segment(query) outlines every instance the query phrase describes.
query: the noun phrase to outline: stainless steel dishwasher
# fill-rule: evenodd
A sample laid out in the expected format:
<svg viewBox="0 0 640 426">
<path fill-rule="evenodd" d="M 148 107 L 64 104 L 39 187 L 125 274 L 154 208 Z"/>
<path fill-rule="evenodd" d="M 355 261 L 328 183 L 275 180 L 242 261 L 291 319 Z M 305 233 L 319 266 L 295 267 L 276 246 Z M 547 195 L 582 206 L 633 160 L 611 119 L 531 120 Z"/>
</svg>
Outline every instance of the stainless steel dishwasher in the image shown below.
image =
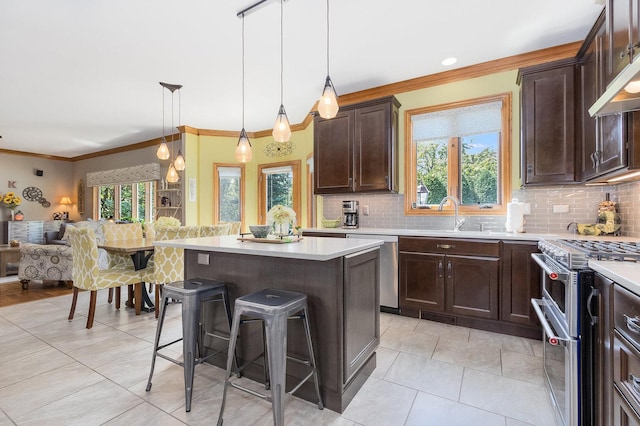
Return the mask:
<svg viewBox="0 0 640 426">
<path fill-rule="evenodd" d="M 348 238 L 373 239 L 385 241 L 380 248 L 380 299 L 381 311 L 397 313 L 399 306 L 398 279 L 398 236 L 351 233 L 345 235 Z"/>
</svg>

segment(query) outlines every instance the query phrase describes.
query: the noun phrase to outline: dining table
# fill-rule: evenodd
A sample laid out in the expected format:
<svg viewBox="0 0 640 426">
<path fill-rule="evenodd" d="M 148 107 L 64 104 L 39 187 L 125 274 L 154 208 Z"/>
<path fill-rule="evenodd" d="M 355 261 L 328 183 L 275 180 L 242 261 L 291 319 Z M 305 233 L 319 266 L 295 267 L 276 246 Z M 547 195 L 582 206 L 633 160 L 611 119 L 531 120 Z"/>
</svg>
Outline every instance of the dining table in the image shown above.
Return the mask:
<svg viewBox="0 0 640 426">
<path fill-rule="evenodd" d="M 113 240 L 106 240 L 102 243 L 98 243 L 98 247 L 107 251 L 108 253 L 129 255 L 132 260 L 134 268 L 137 271 L 146 268 L 149 260 L 152 256 L 154 252 L 153 238 L 143 238 L 141 239 Z M 129 286 L 128 300 L 126 306 L 135 308 L 136 315 L 139 315 L 142 311 L 149 312 L 153 312 L 155 307 L 149 295 L 143 282 L 135 284 L 133 289 Z"/>
</svg>

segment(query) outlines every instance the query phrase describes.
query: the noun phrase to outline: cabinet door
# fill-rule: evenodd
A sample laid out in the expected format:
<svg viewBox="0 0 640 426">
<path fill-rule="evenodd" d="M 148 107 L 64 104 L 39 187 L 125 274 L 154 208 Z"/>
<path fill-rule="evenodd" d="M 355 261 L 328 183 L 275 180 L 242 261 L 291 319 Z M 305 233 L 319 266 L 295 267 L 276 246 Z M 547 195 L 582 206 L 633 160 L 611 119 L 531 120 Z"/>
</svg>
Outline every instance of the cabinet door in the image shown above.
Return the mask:
<svg viewBox="0 0 640 426">
<path fill-rule="evenodd" d="M 613 416 L 614 420 L 612 424 L 615 426 L 640 426 L 640 419 L 633 409 L 628 405 L 626 401 L 618 392 L 619 391 L 614 390 L 613 393 L 614 394 L 613 401 Z"/>
<path fill-rule="evenodd" d="M 595 370 L 594 378 L 595 382 L 594 391 L 594 412 L 595 426 L 607 426 L 612 424 L 612 410 L 613 372 L 613 349 L 612 300 L 613 281 L 596 273 L 594 280 L 594 287 L 600 292 L 594 307 L 598 320 L 594 334 L 594 358 L 593 363 Z"/>
<path fill-rule="evenodd" d="M 571 183 L 576 181 L 575 164 L 575 112 L 574 65 L 570 63 L 563 66 L 523 75 L 522 84 L 522 160 L 523 184 Z"/>
<path fill-rule="evenodd" d="M 614 171 L 627 165 L 627 157 L 625 129 L 627 116 L 626 114 L 617 114 L 599 118 L 598 123 L 599 140 L 598 149 L 596 153 L 597 166 L 599 175 Z"/>
<path fill-rule="evenodd" d="M 353 191 L 353 152 L 354 110 L 346 110 L 338 113 L 336 117 L 327 120 L 316 116 L 314 123 L 314 177 L 315 181 L 314 190 L 315 194 L 342 193 Z"/>
<path fill-rule="evenodd" d="M 445 308 L 444 285 L 444 255 L 421 253 L 407 253 L 401 252 L 399 256 L 400 298 L 400 308 L 404 307 L 435 312 L 443 312 Z"/>
<path fill-rule="evenodd" d="M 602 38 L 604 35 L 604 25 L 585 50 L 580 68 L 581 76 L 580 82 L 581 92 L 581 156 L 579 157 L 578 170 L 583 181 L 593 177 L 597 175 L 595 154 L 597 150 L 598 126 L 598 118 L 590 116 L 588 110 L 599 97 L 598 73 L 598 44 L 602 42 Z"/>
<path fill-rule="evenodd" d="M 607 14 L 609 41 L 609 53 L 608 57 L 609 63 L 607 68 L 608 76 L 607 82 L 611 82 L 633 59 L 633 44 L 638 42 L 637 31 L 637 22 L 638 4 L 637 0 L 609 0 L 607 4 Z"/>
<path fill-rule="evenodd" d="M 446 267 L 446 299 L 447 311 L 454 314 L 491 319 L 498 319 L 498 294 L 499 258 L 470 257 L 466 256 L 451 256 L 447 255 L 445 259 Z"/>
<path fill-rule="evenodd" d="M 391 103 L 384 103 L 355 110 L 355 134 L 354 138 L 355 174 L 355 191 L 362 192 L 384 190 L 388 191 L 393 189 L 394 158 L 396 154 L 394 133 L 397 126 L 392 125 Z"/>
<path fill-rule="evenodd" d="M 380 303 L 378 286 L 379 282 L 379 249 L 373 251 L 346 256 L 344 263 L 344 336 L 343 340 L 344 360 L 344 366 L 343 384 L 348 383 L 352 377 L 369 358 L 378 346 L 380 334 L 379 325 L 379 309 Z"/>
<path fill-rule="evenodd" d="M 530 255 L 539 251 L 536 243 L 515 243 L 504 241 L 503 246 L 501 289 L 501 320 L 516 323 L 540 327 L 538 319 L 531 305 L 531 298 L 541 298 L 541 275 L 539 267 Z"/>
</svg>

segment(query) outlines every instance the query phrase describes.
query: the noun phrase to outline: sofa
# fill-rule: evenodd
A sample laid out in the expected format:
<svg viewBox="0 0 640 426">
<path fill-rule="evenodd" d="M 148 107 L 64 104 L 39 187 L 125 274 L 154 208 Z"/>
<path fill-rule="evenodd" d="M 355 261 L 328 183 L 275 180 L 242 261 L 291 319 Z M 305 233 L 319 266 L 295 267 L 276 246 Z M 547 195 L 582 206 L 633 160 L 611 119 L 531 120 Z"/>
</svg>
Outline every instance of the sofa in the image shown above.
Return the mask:
<svg viewBox="0 0 640 426">
<path fill-rule="evenodd" d="M 30 280 L 72 281 L 72 257 L 66 229 L 70 227 L 93 227 L 98 243 L 104 242 L 104 224 L 108 222 L 104 220 L 97 221 L 87 220 L 61 226 L 62 234 L 58 231 L 49 231 L 49 236 L 45 235 L 45 241 L 49 242 L 43 245 L 26 243 L 21 244 L 21 258 L 18 271 L 18 278 L 22 284 L 23 289 L 28 289 Z M 99 269 L 109 269 L 109 254 L 103 249 L 99 249 Z"/>
</svg>

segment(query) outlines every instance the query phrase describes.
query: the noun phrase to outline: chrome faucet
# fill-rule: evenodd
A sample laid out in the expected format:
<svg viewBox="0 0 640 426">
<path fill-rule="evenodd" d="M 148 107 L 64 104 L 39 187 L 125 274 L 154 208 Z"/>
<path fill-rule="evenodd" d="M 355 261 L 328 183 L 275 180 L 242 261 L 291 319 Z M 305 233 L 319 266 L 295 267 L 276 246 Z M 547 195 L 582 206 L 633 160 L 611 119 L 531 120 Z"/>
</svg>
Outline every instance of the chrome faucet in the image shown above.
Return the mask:
<svg viewBox="0 0 640 426">
<path fill-rule="evenodd" d="M 453 196 L 445 196 L 441 201 L 438 208 L 439 211 L 442 211 L 444 203 L 449 199 L 454 205 L 454 231 L 459 231 L 465 222 L 465 218 L 459 218 L 458 213 L 459 201 Z"/>
</svg>

